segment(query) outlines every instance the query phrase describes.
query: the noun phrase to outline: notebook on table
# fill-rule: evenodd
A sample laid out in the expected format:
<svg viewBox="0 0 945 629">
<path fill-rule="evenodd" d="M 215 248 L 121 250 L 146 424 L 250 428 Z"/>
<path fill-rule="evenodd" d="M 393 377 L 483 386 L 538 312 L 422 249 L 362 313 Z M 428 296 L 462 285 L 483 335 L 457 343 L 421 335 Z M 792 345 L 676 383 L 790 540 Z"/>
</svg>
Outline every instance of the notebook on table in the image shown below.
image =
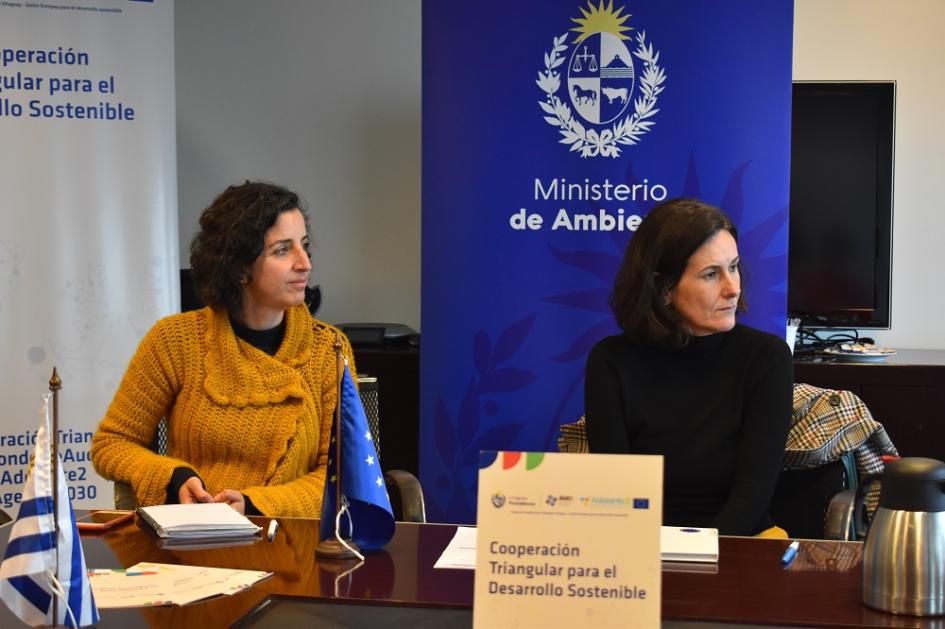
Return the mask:
<svg viewBox="0 0 945 629">
<path fill-rule="evenodd" d="M 661 559 L 665 562 L 698 562 L 711 563 L 718 562 L 719 551 L 718 546 L 718 530 L 713 528 L 679 527 L 661 526 Z"/>
<path fill-rule="evenodd" d="M 164 539 L 182 540 L 213 539 L 232 539 L 252 537 L 262 530 L 243 515 L 237 512 L 225 503 L 195 503 L 187 504 L 157 505 L 138 508 L 138 515 L 155 530 L 158 536 Z"/>
</svg>

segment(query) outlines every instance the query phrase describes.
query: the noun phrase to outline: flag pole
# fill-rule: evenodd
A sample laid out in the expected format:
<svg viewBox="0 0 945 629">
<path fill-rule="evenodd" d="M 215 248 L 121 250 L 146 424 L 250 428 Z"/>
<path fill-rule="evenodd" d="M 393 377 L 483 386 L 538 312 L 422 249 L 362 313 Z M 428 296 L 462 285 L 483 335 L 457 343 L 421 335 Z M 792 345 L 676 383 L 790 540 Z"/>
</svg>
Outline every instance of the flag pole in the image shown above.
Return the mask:
<svg viewBox="0 0 945 629">
<path fill-rule="evenodd" d="M 321 540 L 316 548 L 316 556 L 322 557 L 326 559 L 348 559 L 358 557 L 355 553 L 357 549 L 352 540 L 346 539 L 347 545 L 341 543 L 337 538 L 341 533 L 337 530 L 340 526 L 340 520 L 338 516 L 342 509 L 342 416 L 341 412 L 342 400 L 342 389 L 345 365 L 340 337 L 336 332 L 333 347 L 336 357 L 336 403 L 334 415 L 335 433 L 335 508 L 336 536 Z"/>
<path fill-rule="evenodd" d="M 58 435 L 59 413 L 59 392 L 62 387 L 62 382 L 54 365 L 48 388 L 52 392 L 53 410 L 53 420 L 50 439 L 51 457 L 51 466 L 53 502 L 54 528 L 55 541 L 53 546 L 55 561 L 55 578 L 59 579 L 59 554 L 58 550 L 59 540 L 59 512 L 60 508 L 58 486 Z M 52 596 L 52 610 L 53 626 L 58 626 L 58 596 Z"/>
</svg>

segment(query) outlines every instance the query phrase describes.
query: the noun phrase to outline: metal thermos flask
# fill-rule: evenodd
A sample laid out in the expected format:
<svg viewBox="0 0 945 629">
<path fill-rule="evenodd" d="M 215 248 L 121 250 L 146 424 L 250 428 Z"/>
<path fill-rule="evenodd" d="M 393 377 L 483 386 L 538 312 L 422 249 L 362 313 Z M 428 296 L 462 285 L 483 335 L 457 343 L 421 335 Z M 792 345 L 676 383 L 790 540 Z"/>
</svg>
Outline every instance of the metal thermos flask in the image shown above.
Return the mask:
<svg viewBox="0 0 945 629">
<path fill-rule="evenodd" d="M 888 464 L 883 474 L 880 501 L 867 535 L 863 558 L 863 602 L 868 606 L 893 613 L 923 616 L 945 614 L 945 463 L 928 458 L 904 458 Z"/>
</svg>

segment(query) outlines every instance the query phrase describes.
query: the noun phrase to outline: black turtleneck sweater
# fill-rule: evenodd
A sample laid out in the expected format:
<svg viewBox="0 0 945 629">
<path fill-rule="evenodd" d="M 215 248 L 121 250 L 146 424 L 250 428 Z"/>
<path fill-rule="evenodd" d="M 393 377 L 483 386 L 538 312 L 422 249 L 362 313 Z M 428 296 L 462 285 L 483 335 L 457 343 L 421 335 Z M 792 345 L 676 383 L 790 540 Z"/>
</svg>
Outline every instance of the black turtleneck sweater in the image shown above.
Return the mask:
<svg viewBox="0 0 945 629">
<path fill-rule="evenodd" d="M 792 409 L 793 362 L 789 349 L 783 339 L 738 324 L 730 331 L 692 339 L 682 350 L 668 350 L 632 342 L 622 335 L 605 338 L 591 350 L 586 364 L 585 407 L 590 451 L 597 453 L 663 454 L 664 458 L 664 525 L 716 527 L 722 534 L 753 535 L 771 526 L 768 509 L 781 465 Z"/>
</svg>

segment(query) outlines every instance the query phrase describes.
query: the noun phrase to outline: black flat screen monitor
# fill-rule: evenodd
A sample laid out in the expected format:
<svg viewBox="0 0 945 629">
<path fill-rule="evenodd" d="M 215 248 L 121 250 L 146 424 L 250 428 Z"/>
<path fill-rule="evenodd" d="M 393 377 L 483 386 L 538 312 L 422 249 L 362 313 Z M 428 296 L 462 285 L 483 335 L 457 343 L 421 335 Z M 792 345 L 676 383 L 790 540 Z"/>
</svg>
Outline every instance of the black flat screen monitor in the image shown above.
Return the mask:
<svg viewBox="0 0 945 629">
<path fill-rule="evenodd" d="M 816 327 L 890 328 L 891 262 L 895 89 L 894 82 L 797 82 L 793 86 L 789 253 L 788 309 L 790 316 L 801 318 L 805 325 Z"/>
</svg>

